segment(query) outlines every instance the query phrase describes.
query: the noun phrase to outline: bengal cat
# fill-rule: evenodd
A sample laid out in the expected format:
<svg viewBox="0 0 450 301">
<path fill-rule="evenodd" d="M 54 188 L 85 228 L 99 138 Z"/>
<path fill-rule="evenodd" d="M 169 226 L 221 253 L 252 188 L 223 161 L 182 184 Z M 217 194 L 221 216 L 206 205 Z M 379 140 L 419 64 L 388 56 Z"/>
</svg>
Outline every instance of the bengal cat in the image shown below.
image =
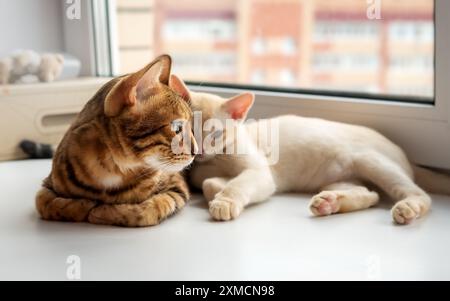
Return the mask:
<svg viewBox="0 0 450 301">
<path fill-rule="evenodd" d="M 189 197 L 188 189 L 180 171 L 192 162 L 196 148 L 195 139 L 191 139 L 192 143 L 182 143 L 182 133 L 183 122 L 189 122 L 192 118 L 186 86 L 175 76 L 170 74 L 171 59 L 167 54 L 159 57 L 138 72 L 113 79 L 102 87 L 85 106 L 67 132 L 56 150 L 50 175 L 44 180 L 43 185 L 36 197 L 37 210 L 44 220 L 71 221 L 134 227 L 156 225 L 183 207 Z M 174 138 L 178 138 L 183 152 L 176 154 L 172 149 L 171 144 Z"/>
</svg>

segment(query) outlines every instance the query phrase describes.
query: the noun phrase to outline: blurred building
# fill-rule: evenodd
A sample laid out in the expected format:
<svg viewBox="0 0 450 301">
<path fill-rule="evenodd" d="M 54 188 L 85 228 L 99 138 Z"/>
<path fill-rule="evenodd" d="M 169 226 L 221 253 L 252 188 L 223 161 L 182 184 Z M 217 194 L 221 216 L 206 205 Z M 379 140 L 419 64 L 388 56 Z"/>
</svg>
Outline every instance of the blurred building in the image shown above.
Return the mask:
<svg viewBox="0 0 450 301">
<path fill-rule="evenodd" d="M 351 91 L 420 96 L 433 96 L 434 34 L 432 0 L 381 0 L 381 19 L 370 19 L 367 14 L 368 6 L 366 0 L 224 0 L 220 1 L 198 0 L 179 1 L 175 0 L 118 0 L 118 35 L 121 72 L 127 72 L 136 69 L 155 55 L 166 52 L 174 57 L 174 70 L 187 80 L 225 82 L 248 84 Z"/>
</svg>

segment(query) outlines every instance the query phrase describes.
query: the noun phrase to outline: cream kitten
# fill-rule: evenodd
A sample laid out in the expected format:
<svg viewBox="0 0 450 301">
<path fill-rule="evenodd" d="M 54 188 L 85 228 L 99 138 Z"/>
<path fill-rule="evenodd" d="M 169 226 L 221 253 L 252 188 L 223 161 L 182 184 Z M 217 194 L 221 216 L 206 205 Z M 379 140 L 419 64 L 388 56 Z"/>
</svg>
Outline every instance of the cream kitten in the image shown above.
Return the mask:
<svg viewBox="0 0 450 301">
<path fill-rule="evenodd" d="M 309 207 L 314 216 L 322 216 L 364 209 L 375 205 L 379 199 L 378 193 L 367 188 L 366 184 L 373 184 L 383 190 L 396 202 L 391 212 L 393 220 L 399 224 L 409 224 L 415 219 L 426 214 L 430 208 L 431 198 L 424 190 L 414 183 L 414 175 L 421 186 L 431 192 L 450 194 L 450 178 L 424 169 L 412 166 L 403 152 L 399 147 L 377 132 L 365 127 L 312 118 L 305 118 L 297 116 L 282 116 L 249 124 L 242 123 L 254 101 L 253 94 L 245 93 L 227 100 L 215 95 L 191 92 L 192 107 L 193 111 L 201 111 L 204 122 L 212 117 L 221 120 L 232 119 L 234 129 L 239 134 L 231 135 L 225 131 L 203 132 L 203 138 L 223 138 L 225 147 L 230 147 L 245 143 L 255 150 L 251 155 L 222 154 L 197 156 L 190 175 L 191 185 L 202 189 L 205 197 L 209 203 L 209 212 L 215 220 L 230 220 L 238 217 L 246 206 L 266 200 L 276 192 L 310 192 L 319 193 L 312 197 Z M 258 148 L 258 137 L 255 133 L 255 128 L 263 122 L 278 121 L 279 133 L 279 160 L 274 164 L 269 164 L 267 159 L 270 154 L 264 149 Z M 203 151 L 208 152 L 208 146 L 203 143 Z"/>
</svg>

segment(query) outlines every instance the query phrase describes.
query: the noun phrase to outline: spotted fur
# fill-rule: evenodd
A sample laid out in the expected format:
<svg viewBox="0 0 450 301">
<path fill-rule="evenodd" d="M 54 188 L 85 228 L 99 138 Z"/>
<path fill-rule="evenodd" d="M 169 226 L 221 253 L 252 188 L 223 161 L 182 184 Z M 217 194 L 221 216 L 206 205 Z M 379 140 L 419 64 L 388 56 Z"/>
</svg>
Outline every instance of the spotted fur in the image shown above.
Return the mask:
<svg viewBox="0 0 450 301">
<path fill-rule="evenodd" d="M 42 218 L 48 220 L 72 221 L 123 226 L 148 226 L 157 224 L 183 207 L 189 197 L 189 191 L 179 169 L 191 163 L 194 150 L 185 148 L 182 154 L 172 153 L 171 142 L 174 137 L 181 134 L 174 131 L 171 124 L 174 120 L 191 120 L 192 113 L 182 91 L 177 85 L 175 91 L 169 82 L 171 62 L 170 56 L 164 55 L 159 57 L 140 71 L 111 80 L 100 89 L 85 106 L 63 138 L 54 155 L 51 173 L 43 182 L 43 186 L 36 196 L 36 207 Z M 165 164 L 160 166 L 152 166 L 147 158 L 158 158 Z M 180 166 L 178 170 L 174 170 L 171 166 Z"/>
</svg>

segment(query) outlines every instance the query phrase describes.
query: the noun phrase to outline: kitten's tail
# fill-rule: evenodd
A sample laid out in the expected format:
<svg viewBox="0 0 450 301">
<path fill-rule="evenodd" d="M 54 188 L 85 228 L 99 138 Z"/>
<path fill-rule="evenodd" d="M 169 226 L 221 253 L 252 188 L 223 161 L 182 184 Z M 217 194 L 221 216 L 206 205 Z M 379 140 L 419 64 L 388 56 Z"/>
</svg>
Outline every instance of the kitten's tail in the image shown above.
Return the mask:
<svg viewBox="0 0 450 301">
<path fill-rule="evenodd" d="M 450 175 L 433 171 L 428 169 L 417 166 L 413 166 L 415 181 L 418 185 L 426 191 L 430 193 L 434 193 L 441 194 L 450 195 Z"/>
<path fill-rule="evenodd" d="M 54 146 L 47 144 L 38 143 L 34 141 L 26 140 L 22 140 L 19 145 L 23 152 L 29 156 L 29 158 L 36 159 L 52 158 L 55 150 Z"/>
</svg>

